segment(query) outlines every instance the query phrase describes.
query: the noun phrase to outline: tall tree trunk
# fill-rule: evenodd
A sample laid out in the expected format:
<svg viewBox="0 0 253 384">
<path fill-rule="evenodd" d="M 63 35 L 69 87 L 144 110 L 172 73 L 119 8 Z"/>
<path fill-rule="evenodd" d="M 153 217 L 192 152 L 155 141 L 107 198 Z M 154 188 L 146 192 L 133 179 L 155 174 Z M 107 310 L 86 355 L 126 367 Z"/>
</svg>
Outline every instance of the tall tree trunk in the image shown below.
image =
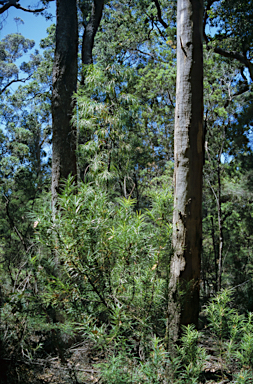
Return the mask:
<svg viewBox="0 0 253 384">
<path fill-rule="evenodd" d="M 91 14 L 88 22 L 84 30 L 82 42 L 82 63 L 83 65 L 92 64 L 92 48 L 93 50 L 95 36 L 97 32 L 102 16 L 103 9 L 104 5 L 104 0 L 93 0 L 92 5 Z"/>
<path fill-rule="evenodd" d="M 217 292 L 218 288 L 218 268 L 217 261 L 218 261 L 216 249 L 215 232 L 215 230 L 213 216 L 211 216 L 211 222 L 212 228 L 211 226 L 212 238 L 214 254 L 214 261 L 215 279 L 215 292 Z"/>
<path fill-rule="evenodd" d="M 174 254 L 171 261 L 170 284 L 170 299 L 168 311 L 168 328 L 171 338 L 176 340 L 180 331 L 180 325 L 198 324 L 199 302 L 200 266 L 202 239 L 202 180 L 203 158 L 203 48 L 202 44 L 203 24 L 203 0 L 178 0 L 177 7 L 177 84 L 176 99 L 174 149 L 175 164 L 174 169 L 174 189 L 173 240 Z"/>
<path fill-rule="evenodd" d="M 218 160 L 217 168 L 218 184 L 217 208 L 218 212 L 218 217 L 219 237 L 219 248 L 218 269 L 218 286 L 217 288 L 219 292 L 221 289 L 222 275 L 222 271 L 223 251 L 223 229 L 222 220 L 221 199 L 221 182 L 220 171 L 220 167 L 221 155 L 222 151 L 221 149 L 220 154 Z"/>
<path fill-rule="evenodd" d="M 52 113 L 53 119 L 53 141 L 52 176 L 52 205 L 54 210 L 57 203 L 57 197 L 59 190 L 61 178 L 66 178 L 70 175 L 76 176 L 77 172 L 76 161 L 76 133 L 71 121 L 74 105 L 73 96 L 76 91 L 77 85 L 77 63 L 78 41 L 77 4 L 76 0 L 57 0 L 57 5 L 56 46 L 53 73 Z"/>
</svg>

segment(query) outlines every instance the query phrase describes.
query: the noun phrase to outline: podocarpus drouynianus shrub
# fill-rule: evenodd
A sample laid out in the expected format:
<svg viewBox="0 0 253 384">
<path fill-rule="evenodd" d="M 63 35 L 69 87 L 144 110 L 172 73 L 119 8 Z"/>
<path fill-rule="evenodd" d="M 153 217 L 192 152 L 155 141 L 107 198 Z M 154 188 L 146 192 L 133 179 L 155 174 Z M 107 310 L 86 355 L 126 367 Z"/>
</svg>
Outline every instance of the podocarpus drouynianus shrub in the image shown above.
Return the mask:
<svg viewBox="0 0 253 384">
<path fill-rule="evenodd" d="M 6 350 L 17 353 L 30 360 L 50 354 L 57 354 L 64 362 L 66 349 L 73 338 L 89 339 L 94 347 L 104 355 L 98 366 L 102 382 L 107 384 L 134 383 L 199 383 L 205 379 L 205 372 L 210 360 L 201 340 L 207 338 L 215 356 L 222 362 L 222 369 L 216 377 L 224 376 L 229 372 L 234 383 L 250 383 L 252 379 L 252 361 L 253 319 L 251 314 L 246 315 L 240 314 L 232 307 L 231 291 L 223 291 L 206 306 L 207 327 L 200 333 L 190 326 L 183 330 L 181 339 L 173 354 L 167 350 L 165 340 L 169 257 L 171 252 L 170 240 L 171 228 L 168 207 L 173 205 L 170 187 L 151 188 L 152 203 L 149 210 L 143 212 L 135 211 L 135 200 L 116 198 L 111 202 L 106 192 L 97 184 L 83 184 L 76 188 L 69 179 L 59 199 L 59 209 L 53 221 L 49 205 L 41 203 L 31 219 L 37 233 L 33 251 L 28 257 L 29 275 L 20 270 L 13 292 L 5 296 L 5 304 L 2 309 L 2 326 Z M 48 340 L 54 340 L 53 345 Z"/>
</svg>

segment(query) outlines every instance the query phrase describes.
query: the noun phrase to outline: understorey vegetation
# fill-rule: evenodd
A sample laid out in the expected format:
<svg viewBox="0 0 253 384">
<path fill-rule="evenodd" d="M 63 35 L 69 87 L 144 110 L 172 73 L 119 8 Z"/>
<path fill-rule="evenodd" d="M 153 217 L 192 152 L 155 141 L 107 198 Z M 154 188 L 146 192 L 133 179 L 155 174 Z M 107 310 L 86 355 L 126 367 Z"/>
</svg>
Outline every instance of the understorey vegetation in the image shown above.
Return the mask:
<svg viewBox="0 0 253 384">
<path fill-rule="evenodd" d="M 50 19 L 50 1 L 39 1 L 36 8 L 21 1 L 0 1 L 1 28 L 0 55 L 0 327 L 0 384 L 129 384 L 200 384 L 253 384 L 253 221 L 252 82 L 253 0 L 181 0 L 176 1 L 160 0 L 56 0 L 57 17 L 40 43 L 40 50 L 34 49 L 35 42 L 18 32 L 3 36 L 7 9 L 15 9 L 19 16 L 22 12 L 37 13 Z M 198 69 L 187 62 L 198 50 Z M 189 23 L 189 15 L 197 10 L 199 14 Z M 74 34 L 63 36 L 67 25 Z M 22 19 L 16 19 L 17 29 L 22 27 Z M 191 13 L 177 18 L 186 8 Z"/>
</svg>

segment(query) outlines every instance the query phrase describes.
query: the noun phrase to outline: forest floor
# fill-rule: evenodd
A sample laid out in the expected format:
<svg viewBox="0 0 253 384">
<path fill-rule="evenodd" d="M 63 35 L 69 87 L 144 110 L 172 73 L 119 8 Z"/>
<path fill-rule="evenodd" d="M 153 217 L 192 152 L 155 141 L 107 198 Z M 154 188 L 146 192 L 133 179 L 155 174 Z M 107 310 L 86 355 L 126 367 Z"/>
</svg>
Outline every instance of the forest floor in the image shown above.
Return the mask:
<svg viewBox="0 0 253 384">
<path fill-rule="evenodd" d="M 97 365 L 97 364 L 106 360 L 106 356 L 100 351 L 89 341 L 85 341 L 73 345 L 65 351 L 64 360 L 52 354 L 47 357 L 28 362 L 23 359 L 19 361 L 12 362 L 8 370 L 6 383 L 35 384 L 90 384 L 103 383 Z M 232 377 L 237 365 L 228 364 L 219 350 L 219 346 L 210 338 L 204 336 L 198 345 L 206 349 L 208 357 L 203 368 L 202 377 L 198 384 L 226 384 L 232 382 Z M 0 381 L 1 384 L 5 384 L 5 380 Z"/>
<path fill-rule="evenodd" d="M 58 384 L 91 384 L 99 382 L 100 376 L 98 370 L 94 367 L 97 362 L 101 359 L 94 350 L 92 345 L 88 342 L 84 342 L 82 343 L 76 344 L 67 350 L 66 357 L 66 361 L 62 362 L 59 357 L 49 358 L 46 365 L 44 361 L 42 361 L 42 368 L 38 378 L 41 382 L 45 383 Z"/>
<path fill-rule="evenodd" d="M 54 354 L 50 354 L 46 357 L 30 361 L 24 358 L 21 360 L 6 360 L 6 369 L 4 377 L 0 377 L 0 384 L 12 383 L 23 384 L 94 384 L 99 382 L 100 378 L 99 372 L 95 367 L 96 363 L 102 359 L 99 353 L 94 350 L 93 345 L 89 342 L 83 342 L 81 343 L 75 344 L 65 351 L 64 356 L 64 361 Z"/>
</svg>

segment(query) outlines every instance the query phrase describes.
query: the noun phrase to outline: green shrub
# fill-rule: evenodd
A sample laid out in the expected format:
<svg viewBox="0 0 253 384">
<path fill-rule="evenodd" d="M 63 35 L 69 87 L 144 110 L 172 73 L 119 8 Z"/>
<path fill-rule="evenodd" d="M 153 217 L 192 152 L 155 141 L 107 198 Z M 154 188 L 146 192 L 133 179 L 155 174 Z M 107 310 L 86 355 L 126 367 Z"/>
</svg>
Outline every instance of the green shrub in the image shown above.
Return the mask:
<svg viewBox="0 0 253 384">
<path fill-rule="evenodd" d="M 253 382 L 253 375 L 252 371 L 247 370 L 243 369 L 242 370 L 234 375 L 234 379 L 232 383 L 235 384 L 252 384 Z"/>
</svg>

